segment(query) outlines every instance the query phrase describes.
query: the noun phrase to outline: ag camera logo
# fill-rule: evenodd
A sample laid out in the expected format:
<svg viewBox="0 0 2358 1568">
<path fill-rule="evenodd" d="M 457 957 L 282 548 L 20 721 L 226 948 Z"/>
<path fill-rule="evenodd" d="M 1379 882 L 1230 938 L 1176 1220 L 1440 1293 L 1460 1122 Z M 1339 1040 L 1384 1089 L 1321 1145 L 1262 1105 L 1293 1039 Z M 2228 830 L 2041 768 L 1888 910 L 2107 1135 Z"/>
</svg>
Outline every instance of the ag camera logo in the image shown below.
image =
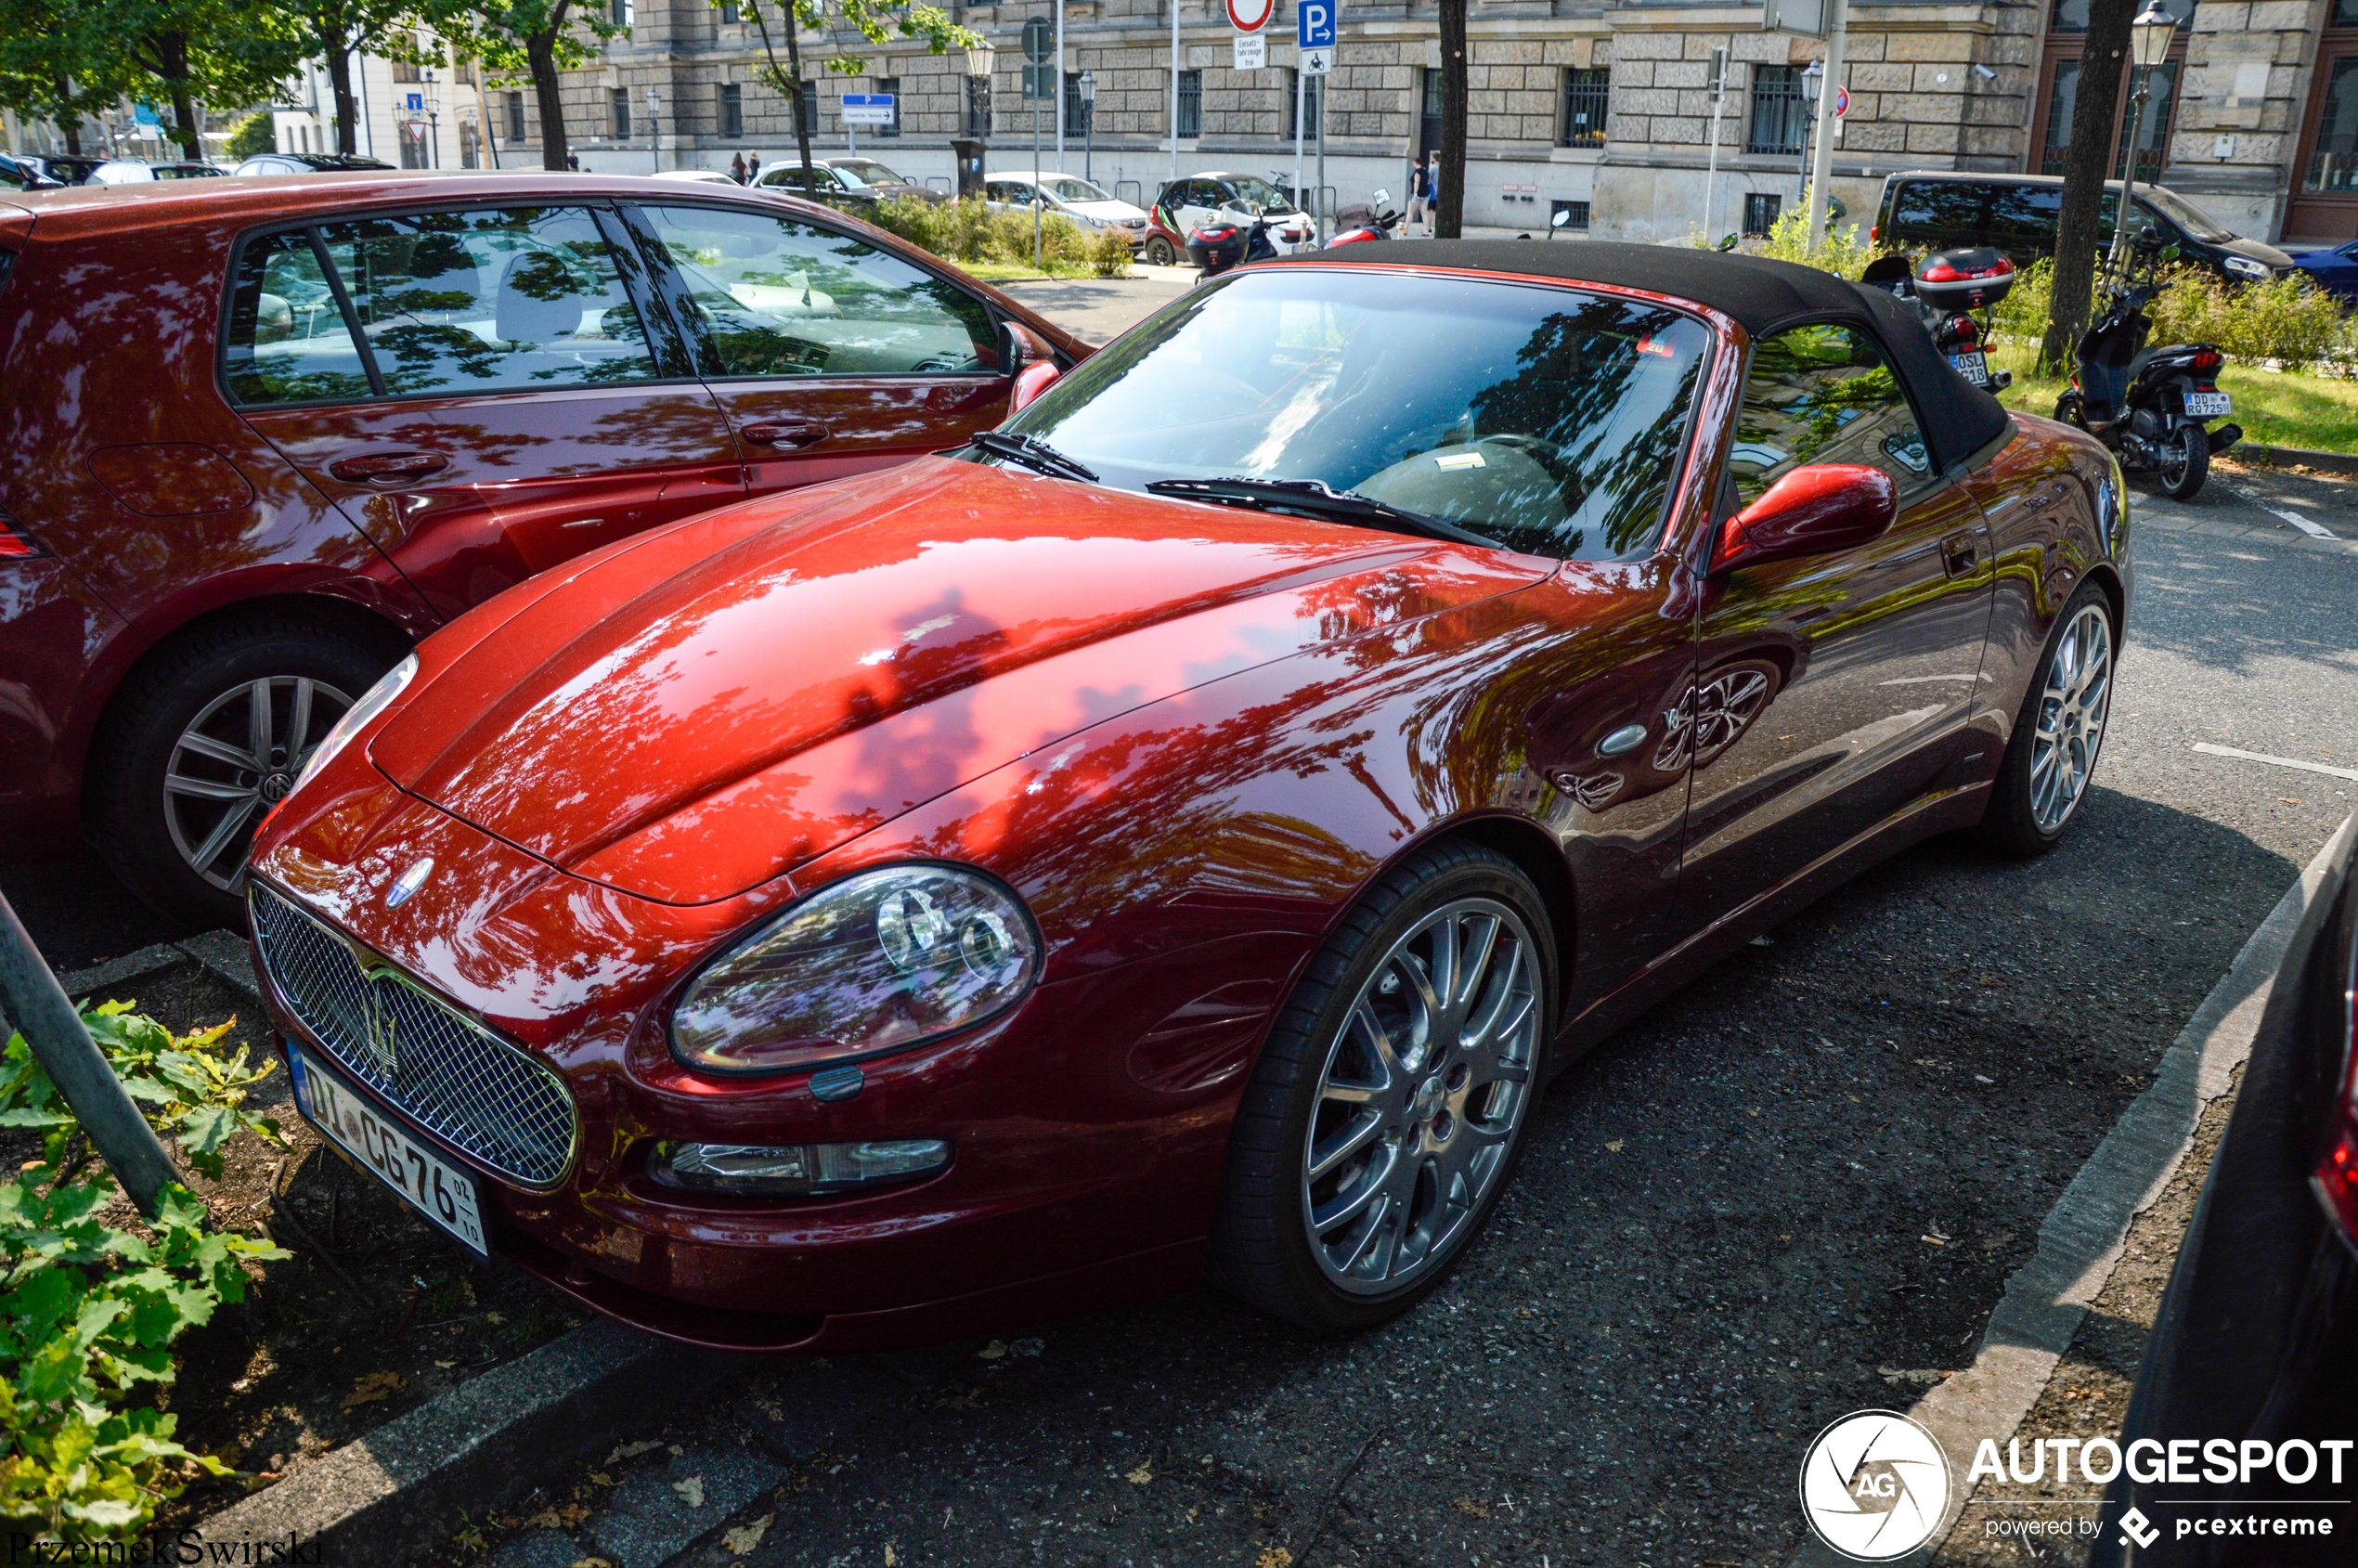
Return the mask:
<svg viewBox="0 0 2358 1568">
<path fill-rule="evenodd" d="M 1830 1424 L 1813 1441 L 1805 1458 L 1800 1475 L 1800 1499 L 1805 1516 L 1821 1542 L 1854 1562 L 1880 1562 L 1902 1557 L 1928 1540 L 1945 1513 L 1952 1482 L 1946 1456 L 1928 1430 L 1896 1411 L 1871 1409 L 1853 1413 Z"/>
</svg>

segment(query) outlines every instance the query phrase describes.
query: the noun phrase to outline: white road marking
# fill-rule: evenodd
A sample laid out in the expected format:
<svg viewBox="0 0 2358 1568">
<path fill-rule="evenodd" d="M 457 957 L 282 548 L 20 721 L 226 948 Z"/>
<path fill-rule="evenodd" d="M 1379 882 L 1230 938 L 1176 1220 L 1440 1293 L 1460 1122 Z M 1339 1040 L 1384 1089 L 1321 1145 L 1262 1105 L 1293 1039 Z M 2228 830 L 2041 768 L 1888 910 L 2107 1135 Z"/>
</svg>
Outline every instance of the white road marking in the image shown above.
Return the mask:
<svg viewBox="0 0 2358 1568">
<path fill-rule="evenodd" d="M 2205 1108 L 2230 1088 L 2234 1070 L 2248 1057 L 2279 968 L 2302 918 L 2358 821 L 2348 818 L 2255 931 L 2157 1064 L 2153 1082 L 2127 1108 L 2042 1221 L 2035 1255 L 2009 1279 L 1971 1365 L 1930 1391 L 1906 1413 L 1936 1434 L 1953 1467 L 1968 1464 L 1981 1437 L 2002 1440 L 2017 1432 L 2120 1259 L 2131 1220 L 2160 1197 L 2186 1152 Z M 1938 1551 L 1974 1490 L 1962 1484 L 1951 1486 L 1946 1516 L 1929 1539 L 1903 1561 L 1925 1563 Z M 1787 1568 L 1847 1568 L 1812 1535 L 1792 1556 Z"/>
<path fill-rule="evenodd" d="M 2263 763 L 2350 780 L 2358 781 L 2358 770 L 2340 768 L 2309 761 L 2257 753 L 2204 743 L 2195 743 L 2191 749 L 2199 753 Z"/>
<path fill-rule="evenodd" d="M 2329 529 L 2302 515 L 2271 505 L 2252 492 L 2238 486 L 2229 486 L 2231 492 L 2313 538 L 2331 539 L 2339 537 Z"/>
</svg>

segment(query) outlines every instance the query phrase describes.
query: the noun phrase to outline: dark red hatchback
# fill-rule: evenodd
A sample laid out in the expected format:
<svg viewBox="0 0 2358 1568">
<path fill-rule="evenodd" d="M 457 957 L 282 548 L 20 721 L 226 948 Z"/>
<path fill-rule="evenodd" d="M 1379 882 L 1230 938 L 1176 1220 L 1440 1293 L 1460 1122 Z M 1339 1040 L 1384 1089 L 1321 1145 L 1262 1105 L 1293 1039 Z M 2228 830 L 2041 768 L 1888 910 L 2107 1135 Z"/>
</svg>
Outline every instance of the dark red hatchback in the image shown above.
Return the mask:
<svg viewBox="0 0 2358 1568">
<path fill-rule="evenodd" d="M 18 194 L 0 213 L 0 856 L 33 859 L 88 836 L 136 891 L 171 914 L 209 924 L 242 916 L 236 895 L 253 830 L 338 717 L 409 644 L 474 603 L 597 545 L 727 502 L 895 464 L 1002 421 L 1026 363 L 1070 366 L 1087 347 L 995 292 L 854 218 L 784 198 L 622 177 L 492 175 L 241 180 Z"/>
</svg>

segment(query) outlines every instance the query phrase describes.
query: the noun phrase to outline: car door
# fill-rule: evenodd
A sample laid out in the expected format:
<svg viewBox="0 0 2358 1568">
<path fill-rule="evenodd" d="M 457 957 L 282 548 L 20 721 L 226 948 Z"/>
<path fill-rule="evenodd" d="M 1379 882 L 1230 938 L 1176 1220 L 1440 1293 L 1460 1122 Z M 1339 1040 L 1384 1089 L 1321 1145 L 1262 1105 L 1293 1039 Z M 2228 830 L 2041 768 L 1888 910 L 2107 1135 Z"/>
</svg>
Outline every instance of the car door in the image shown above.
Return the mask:
<svg viewBox="0 0 2358 1568">
<path fill-rule="evenodd" d="M 1861 548 L 1743 567 L 1710 579 L 1700 621 L 1695 695 L 1677 724 L 1692 766 L 1687 840 L 1680 878 L 1682 922 L 1691 928 L 1716 921 L 1930 797 L 1966 783 L 1971 752 L 1988 743 L 1969 731 L 1989 618 L 1993 582 L 1985 518 L 1962 486 L 1937 471 L 1917 419 L 1881 346 L 1863 323 L 1822 322 L 1785 329 L 1753 345 L 1721 512 L 1754 501 L 1778 480 L 1804 464 L 1866 464 L 1887 472 L 1898 486 L 1898 516 L 1888 533 Z"/>
<path fill-rule="evenodd" d="M 886 248 L 803 216 L 715 204 L 651 202 L 626 209 L 644 253 L 661 269 L 664 296 L 745 455 L 748 490 L 757 495 L 887 467 L 952 445 L 1006 417 L 1013 382 L 1003 366 L 998 323 L 985 303 L 952 280 Z"/>
<path fill-rule="evenodd" d="M 604 215 L 586 204 L 513 204 L 377 214 L 250 237 L 234 265 L 232 314 L 253 311 L 255 334 L 241 355 L 233 330 L 229 385 L 244 417 L 391 557 L 439 613 L 447 616 L 584 551 L 743 496 L 743 462 L 719 406 L 643 302 L 636 257 L 613 246 Z M 288 366 L 266 377 L 254 368 L 285 358 Z"/>
</svg>

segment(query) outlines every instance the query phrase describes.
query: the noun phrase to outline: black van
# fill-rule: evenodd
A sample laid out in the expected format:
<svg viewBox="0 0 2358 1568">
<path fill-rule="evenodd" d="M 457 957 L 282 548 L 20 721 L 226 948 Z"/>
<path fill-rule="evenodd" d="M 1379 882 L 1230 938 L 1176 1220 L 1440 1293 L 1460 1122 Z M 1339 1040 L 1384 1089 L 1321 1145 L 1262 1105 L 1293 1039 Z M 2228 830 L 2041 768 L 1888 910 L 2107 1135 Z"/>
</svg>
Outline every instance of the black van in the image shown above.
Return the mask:
<svg viewBox="0 0 2358 1568">
<path fill-rule="evenodd" d="M 1887 175 L 1872 240 L 1883 245 L 1936 251 L 1966 246 L 1992 246 L 2005 252 L 2020 267 L 2054 253 L 2065 182 L 2059 175 L 1999 175 L 1915 170 Z M 2183 263 L 2208 267 L 2233 281 L 2265 281 L 2293 268 L 2292 257 L 2274 247 L 2234 235 L 2200 209 L 2166 188 L 2140 183 L 2134 197 L 2135 227 L 2158 230 L 2164 243 L 2178 243 Z M 2109 183 L 2100 221 L 2100 244 L 2110 244 L 2122 186 Z"/>
</svg>

